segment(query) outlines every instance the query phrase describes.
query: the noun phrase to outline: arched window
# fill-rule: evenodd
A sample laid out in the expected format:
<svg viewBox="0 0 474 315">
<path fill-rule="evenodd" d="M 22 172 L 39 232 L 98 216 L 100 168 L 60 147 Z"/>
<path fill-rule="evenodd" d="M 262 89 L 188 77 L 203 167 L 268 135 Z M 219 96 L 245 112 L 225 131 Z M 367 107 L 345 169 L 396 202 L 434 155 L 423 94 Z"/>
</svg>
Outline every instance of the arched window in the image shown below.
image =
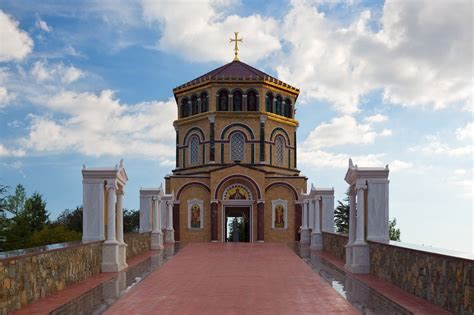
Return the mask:
<svg viewBox="0 0 474 315">
<path fill-rule="evenodd" d="M 250 111 L 256 111 L 258 110 L 257 105 L 257 95 L 255 91 L 249 91 L 247 94 L 247 110 Z"/>
<path fill-rule="evenodd" d="M 273 112 L 273 95 L 274 94 L 268 93 L 266 95 L 266 111 L 269 112 Z"/>
<path fill-rule="evenodd" d="M 237 91 L 232 94 L 233 102 L 233 111 L 242 111 L 242 93 L 239 91 Z"/>
<path fill-rule="evenodd" d="M 285 101 L 285 109 L 284 113 L 286 117 L 291 118 L 292 118 L 292 107 L 291 100 L 287 98 Z"/>
<path fill-rule="evenodd" d="M 218 96 L 218 110 L 221 111 L 227 111 L 228 109 L 228 95 L 227 91 L 224 90 L 220 92 Z"/>
<path fill-rule="evenodd" d="M 184 118 L 189 116 L 189 103 L 188 98 L 184 98 L 182 101 L 181 110 L 181 116 Z"/>
<path fill-rule="evenodd" d="M 192 136 L 190 140 L 189 151 L 191 152 L 189 153 L 190 159 L 190 164 L 193 164 L 198 163 L 199 159 L 199 140 L 197 136 Z"/>
<path fill-rule="evenodd" d="M 237 133 L 232 134 L 230 138 L 230 159 L 233 161 L 241 161 L 245 160 L 245 139 L 243 134 L 239 132 L 235 132 Z"/>
<path fill-rule="evenodd" d="M 191 99 L 191 103 L 192 115 L 198 114 L 199 113 L 198 102 L 197 96 L 193 95 Z"/>
<path fill-rule="evenodd" d="M 201 112 L 207 112 L 208 110 L 208 96 L 206 92 L 203 92 L 201 95 Z"/>
<path fill-rule="evenodd" d="M 283 137 L 279 136 L 278 136 L 275 141 L 275 162 L 278 164 L 283 164 L 284 162 L 285 143 Z"/>
<path fill-rule="evenodd" d="M 276 98 L 276 102 L 275 106 L 276 108 L 275 110 L 276 114 L 281 115 L 282 115 L 282 100 L 281 96 L 277 96 Z"/>
</svg>

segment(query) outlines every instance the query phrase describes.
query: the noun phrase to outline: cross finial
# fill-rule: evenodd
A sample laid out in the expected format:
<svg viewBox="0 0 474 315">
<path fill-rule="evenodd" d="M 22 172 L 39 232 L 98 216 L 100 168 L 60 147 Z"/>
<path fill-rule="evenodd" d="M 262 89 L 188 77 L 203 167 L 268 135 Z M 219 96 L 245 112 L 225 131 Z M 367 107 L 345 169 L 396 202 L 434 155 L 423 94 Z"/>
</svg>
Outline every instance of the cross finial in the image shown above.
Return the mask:
<svg viewBox="0 0 474 315">
<path fill-rule="evenodd" d="M 234 39 L 231 38 L 230 40 L 231 44 L 233 42 L 235 42 L 234 51 L 234 56 L 235 54 L 234 61 L 239 61 L 238 54 L 239 49 L 238 48 L 238 42 L 243 42 L 243 40 L 242 38 L 238 38 L 238 33 L 240 32 L 234 32 Z"/>
</svg>

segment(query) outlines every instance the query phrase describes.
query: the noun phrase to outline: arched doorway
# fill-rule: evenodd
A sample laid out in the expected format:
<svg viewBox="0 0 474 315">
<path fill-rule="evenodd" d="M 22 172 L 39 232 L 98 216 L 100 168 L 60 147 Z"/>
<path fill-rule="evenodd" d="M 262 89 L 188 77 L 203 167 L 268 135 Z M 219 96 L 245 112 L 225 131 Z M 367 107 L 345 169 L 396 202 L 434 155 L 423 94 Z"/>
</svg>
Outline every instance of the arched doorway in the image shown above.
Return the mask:
<svg viewBox="0 0 474 315">
<path fill-rule="evenodd" d="M 253 206 L 254 202 L 252 194 L 249 188 L 243 184 L 239 183 L 235 183 L 228 186 L 224 191 L 222 197 L 222 211 L 221 216 L 222 220 L 221 224 L 222 238 L 223 242 L 252 242 L 253 236 Z"/>
</svg>

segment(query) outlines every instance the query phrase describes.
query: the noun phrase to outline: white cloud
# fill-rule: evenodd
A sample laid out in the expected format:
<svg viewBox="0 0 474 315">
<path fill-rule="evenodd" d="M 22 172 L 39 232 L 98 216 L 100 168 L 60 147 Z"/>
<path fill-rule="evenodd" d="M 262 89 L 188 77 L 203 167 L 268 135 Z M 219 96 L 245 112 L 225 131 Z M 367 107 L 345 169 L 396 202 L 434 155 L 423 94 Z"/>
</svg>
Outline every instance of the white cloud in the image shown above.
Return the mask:
<svg viewBox="0 0 474 315">
<path fill-rule="evenodd" d="M 427 155 L 442 155 L 452 157 L 459 157 L 472 155 L 474 151 L 474 147 L 472 144 L 466 145 L 456 146 L 452 146 L 448 144 L 441 141 L 437 136 L 430 135 L 426 137 L 427 142 L 423 145 L 414 146 L 410 148 L 410 151 L 416 152 L 420 152 Z"/>
<path fill-rule="evenodd" d="M 35 25 L 37 28 L 42 30 L 46 32 L 51 32 L 52 30 L 52 29 L 45 21 L 38 18 L 36 21 Z"/>
<path fill-rule="evenodd" d="M 454 170 L 453 174 L 448 179 L 450 184 L 459 189 L 460 195 L 470 197 L 474 197 L 474 184 L 472 174 L 472 169 L 456 169 L 458 170 Z"/>
<path fill-rule="evenodd" d="M 0 86 L 0 108 L 4 107 L 9 104 L 9 102 L 15 98 L 15 95 L 10 93 L 6 87 Z"/>
<path fill-rule="evenodd" d="M 12 61 L 16 60 L 17 61 L 24 59 L 32 50 L 34 44 L 28 33 L 18 28 L 19 23 L 10 16 L 4 12 L 5 11 L 0 10 L 0 37 L 1 41 L 0 50 L 0 62 Z"/>
<path fill-rule="evenodd" d="M 30 71 L 31 75 L 39 82 L 44 81 L 60 81 L 63 83 L 68 84 L 73 82 L 77 80 L 83 76 L 83 72 L 79 69 L 73 66 L 66 66 L 62 63 L 52 64 L 54 65 L 49 65 L 46 60 L 42 60 L 34 63 L 34 64 Z"/>
<path fill-rule="evenodd" d="M 324 15 L 309 1 L 293 1 L 291 9 L 284 19 L 283 28 L 284 39 L 290 44 L 290 52 L 284 55 L 276 67 L 279 77 L 301 88 L 303 97 L 330 101 L 335 108 L 344 113 L 349 114 L 357 111 L 361 97 L 372 91 L 383 90 L 384 100 L 404 106 L 431 106 L 437 109 L 452 105 L 471 103 L 472 85 L 472 32 L 466 31 L 472 29 L 472 5 L 470 1 L 457 0 L 453 2 L 440 0 L 398 1 L 387 0 L 384 5 L 383 12 L 380 20 L 374 20 L 370 11 L 365 11 L 348 27 L 339 25 Z M 375 31 L 368 25 L 381 24 L 380 30 Z"/>
<path fill-rule="evenodd" d="M 474 137 L 474 123 L 470 122 L 472 123 L 468 123 L 466 126 L 456 129 L 456 136 L 458 140 L 472 140 Z"/>
<path fill-rule="evenodd" d="M 339 154 L 328 152 L 322 150 L 316 149 L 311 149 L 305 148 L 303 149 L 299 149 L 298 154 L 298 161 L 302 164 L 308 167 L 319 169 L 332 168 L 347 168 L 349 158 L 351 158 L 358 163 L 359 166 L 369 167 L 374 166 L 383 166 L 385 165 L 382 159 L 384 156 L 384 154 L 376 154 L 360 155 L 352 156 L 348 154 Z"/>
<path fill-rule="evenodd" d="M 51 97 L 45 96 L 36 100 L 37 104 L 48 109 L 50 114 L 43 116 L 31 116 L 31 123 L 28 136 L 21 139 L 20 143 L 25 149 L 38 152 L 53 152 L 57 153 L 70 152 L 75 152 L 91 156 L 124 156 L 129 155 L 157 159 L 166 164 L 175 157 L 174 143 L 175 133 L 171 122 L 176 118 L 176 105 L 173 98 L 165 102 L 148 102 L 131 105 L 124 104 L 114 97 L 114 93 L 107 89 L 97 95 L 92 93 L 79 93 L 68 91 L 61 92 Z"/>
<path fill-rule="evenodd" d="M 378 114 L 370 116 L 364 118 L 364 121 L 370 124 L 371 123 L 376 123 L 383 122 L 388 120 L 388 117 L 384 115 Z"/>
<path fill-rule="evenodd" d="M 176 1 L 159 1 L 145 0 L 142 2 L 143 8 L 143 14 L 148 21 L 152 22 L 157 21 L 161 24 L 162 35 L 158 43 L 158 48 L 167 52 L 178 54 L 192 61 L 213 61 L 230 62 L 233 57 L 233 45 L 229 44 L 229 38 L 233 36 L 233 31 L 240 31 L 239 36 L 244 39 L 239 53 L 240 59 L 246 62 L 254 62 L 268 56 L 281 48 L 278 36 L 278 23 L 272 18 L 266 18 L 256 14 L 244 17 L 236 15 L 227 15 L 224 10 L 235 1 Z"/>
<path fill-rule="evenodd" d="M 14 149 L 8 148 L 1 144 L 0 145 L 0 157 L 20 157 L 25 155 L 27 153 L 22 149 Z"/>
<path fill-rule="evenodd" d="M 363 120 L 368 122 L 364 124 L 359 124 L 354 117 L 346 115 L 345 116 L 334 118 L 329 123 L 323 122 L 313 130 L 305 140 L 303 146 L 317 149 L 327 147 L 331 147 L 350 144 L 371 144 L 378 137 L 391 135 L 391 130 L 385 129 L 380 132 L 375 131 L 372 127 L 371 121 L 374 121 L 374 116 L 367 117 L 367 118 Z M 375 120 L 379 120 L 382 118 L 378 117 Z M 388 119 L 384 115 L 384 120 Z"/>
<path fill-rule="evenodd" d="M 413 163 L 400 160 L 393 160 L 390 164 L 389 162 L 389 167 L 390 171 L 393 171 L 398 172 L 398 171 L 410 169 L 414 167 Z"/>
</svg>

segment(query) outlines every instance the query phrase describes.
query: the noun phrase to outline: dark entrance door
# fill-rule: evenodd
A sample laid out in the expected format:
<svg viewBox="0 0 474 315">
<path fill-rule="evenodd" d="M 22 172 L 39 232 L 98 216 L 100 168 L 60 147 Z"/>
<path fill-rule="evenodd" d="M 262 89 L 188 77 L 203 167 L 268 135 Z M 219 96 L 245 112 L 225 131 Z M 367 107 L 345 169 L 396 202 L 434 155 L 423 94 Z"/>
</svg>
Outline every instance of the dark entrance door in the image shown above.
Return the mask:
<svg viewBox="0 0 474 315">
<path fill-rule="evenodd" d="M 224 232 L 226 242 L 250 242 L 250 230 L 251 226 L 250 207 L 225 207 L 225 211 Z"/>
</svg>

